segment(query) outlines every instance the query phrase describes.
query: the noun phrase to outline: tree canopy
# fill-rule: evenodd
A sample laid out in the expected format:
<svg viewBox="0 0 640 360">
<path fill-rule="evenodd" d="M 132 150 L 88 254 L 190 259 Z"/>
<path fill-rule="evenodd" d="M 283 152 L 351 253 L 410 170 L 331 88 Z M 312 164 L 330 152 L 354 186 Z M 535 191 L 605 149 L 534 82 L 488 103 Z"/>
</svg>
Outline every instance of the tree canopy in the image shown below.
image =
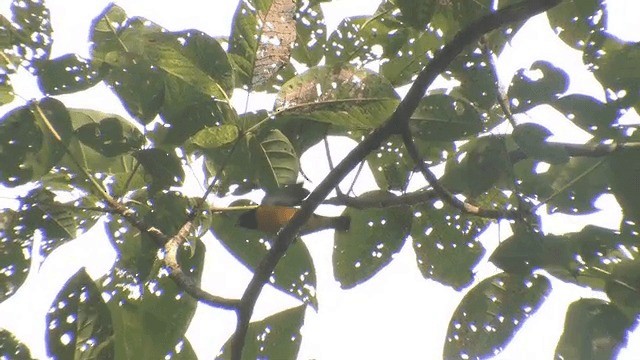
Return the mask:
<svg viewBox="0 0 640 360">
<path fill-rule="evenodd" d="M 221 359 L 296 359 L 306 307 L 318 308 L 314 260 L 298 234 L 319 205 L 339 205 L 350 219 L 349 231 L 334 231 L 333 276 L 347 290 L 374 278 L 408 242 L 414 249 L 417 270 L 426 278 L 466 293 L 450 320 L 442 358 L 485 358 L 498 354 L 552 291 L 550 277 L 605 293 L 609 300 L 582 298 L 567 309 L 564 332 L 557 342 L 556 357 L 566 359 L 615 359 L 640 312 L 640 236 L 640 139 L 635 126 L 619 120 L 640 106 L 640 47 L 607 32 L 607 5 L 602 0 L 422 0 L 383 0 L 374 14 L 345 18 L 334 32 L 328 34 L 320 0 L 240 0 L 228 38 L 214 38 L 196 29 L 171 31 L 112 3 L 94 18 L 89 30 L 91 51 L 87 59 L 73 53 L 51 59 L 50 51 L 55 38 L 45 1 L 15 0 L 9 17 L 0 16 L 0 104 L 12 108 L 0 118 L 0 186 L 28 188 L 17 207 L 2 206 L 0 221 L 0 302 L 12 297 L 28 277 L 34 249 L 45 256 L 101 223 L 118 256 L 110 272 L 94 280 L 82 269 L 64 284 L 47 315 L 46 347 L 50 356 L 63 359 L 197 358 L 185 334 L 199 303 L 237 313 L 237 327 L 217 357 Z M 567 91 L 570 80 L 565 70 L 542 59 L 514 73 L 506 85 L 498 81 L 496 58 L 530 17 L 544 12 L 559 39 L 582 55 L 584 65 L 603 87 L 603 99 Z M 312 190 L 299 196 L 299 210 L 276 235 L 236 226 L 239 215 L 257 206 L 244 198 L 220 207 L 216 201 L 262 191 L 269 196 L 300 189 L 301 182 Z M 206 234 L 210 234 L 254 274 L 241 298 L 226 298 L 201 289 Z M 593 202 L 605 193 L 615 195 L 624 216 L 617 230 L 588 225 L 578 232 L 559 234 L 541 232 L 542 212 L 582 215 L 598 211 Z M 326 146 L 331 170 L 319 184 L 305 184 L 303 153 L 330 137 L 348 137 L 359 144 L 335 165 Z M 105 83 L 125 106 L 128 117 L 65 105 L 60 96 L 80 92 Z M 563 114 L 567 122 L 591 136 L 582 144 L 550 142 L 553 132 L 528 111 L 546 105 Z M 251 323 L 254 306 L 265 284 L 299 299 L 300 305 Z M 274 94 L 273 105 L 252 113 L 234 107 L 230 99 L 238 90 Z M 492 222 L 507 219 L 514 233 L 489 255 L 478 238 Z M 16 97 L 11 81 L 18 72 L 27 70 L 36 79 L 44 97 L 25 102 Z M 371 170 L 375 182 L 365 194 L 339 184 L 348 174 L 365 166 Z M 1 330 L 0 355 L 28 359 L 31 352 L 8 331 Z M 202 196 L 192 197 L 184 191 L 185 169 L 201 166 L 204 174 Z M 487 260 L 502 271 L 485 279 L 475 279 L 474 268 Z M 439 75 L 455 84 L 446 90 L 431 86 Z M 438 164 L 445 170 L 441 177 L 432 172 Z M 407 85 L 410 89 L 402 97 L 397 88 Z"/>
</svg>

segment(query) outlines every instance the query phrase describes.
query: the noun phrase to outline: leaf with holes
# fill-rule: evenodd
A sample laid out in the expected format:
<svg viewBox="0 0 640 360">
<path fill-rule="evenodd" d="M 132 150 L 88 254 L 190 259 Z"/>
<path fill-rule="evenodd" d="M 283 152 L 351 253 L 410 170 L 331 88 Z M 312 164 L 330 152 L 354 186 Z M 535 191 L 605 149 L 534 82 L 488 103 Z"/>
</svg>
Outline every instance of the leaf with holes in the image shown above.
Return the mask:
<svg viewBox="0 0 640 360">
<path fill-rule="evenodd" d="M 335 242 L 332 259 L 335 279 L 339 282 L 342 288 L 347 289 L 362 283 L 372 277 L 393 260 L 393 256 L 400 251 L 408 235 L 411 227 L 412 217 L 411 207 L 402 205 L 388 208 L 359 210 L 351 208 L 347 208 L 342 215 L 351 216 L 351 222 L 349 232 L 335 232 Z M 373 200 L 377 197 L 388 197 L 391 193 L 380 191 L 375 191 L 361 195 L 360 198 Z"/>
<path fill-rule="evenodd" d="M 38 180 L 47 173 L 56 165 L 64 155 L 65 147 L 69 142 L 73 133 L 69 113 L 66 108 L 60 101 L 50 98 L 45 98 L 40 101 L 31 103 L 13 110 L 0 119 L 0 143 L 2 147 L 0 154 L 0 181 L 6 186 L 16 186 L 32 180 Z"/>
<path fill-rule="evenodd" d="M 83 208 L 95 206 L 95 201 L 89 196 L 67 203 L 63 203 L 56 200 L 55 185 L 43 178 L 43 187 L 51 190 L 36 188 L 20 199 L 20 209 L 16 214 L 16 226 L 8 235 L 13 241 L 22 240 L 17 242 L 25 246 L 28 242 L 29 246 L 38 232 L 42 235 L 40 248 L 41 256 L 46 257 L 55 249 L 87 231 L 95 224 L 100 214 L 93 211 L 86 210 Z M 70 196 L 75 189 L 67 183 L 67 188 L 56 193 Z"/>
<path fill-rule="evenodd" d="M 49 60 L 44 60 L 38 63 L 38 83 L 41 90 L 44 94 L 51 95 L 67 94 L 85 90 L 97 84 L 103 79 L 97 68 L 91 62 L 84 59 L 75 54 L 67 54 L 58 58 Z"/>
<path fill-rule="evenodd" d="M 411 37 L 421 33 L 405 26 L 392 14 L 398 9 L 390 2 L 382 2 L 374 14 L 370 16 L 355 16 L 344 19 L 330 35 L 327 42 L 326 53 L 326 64 L 331 65 L 351 63 L 363 65 L 382 58 L 392 60 L 405 52 L 400 51 L 401 47 L 412 42 Z M 382 56 L 377 52 L 375 48 L 382 49 Z M 392 82 L 392 77 L 387 77 Z"/>
<path fill-rule="evenodd" d="M 591 35 L 595 31 L 603 28 L 608 21 L 608 12 L 604 7 L 604 2 L 600 0 L 569 0 L 561 3 L 547 11 L 547 14 L 551 28 L 556 29 L 557 36 L 567 44 L 577 50 L 582 50 L 588 42 Z"/>
<path fill-rule="evenodd" d="M 149 188 L 149 193 L 155 193 L 160 190 L 167 189 L 172 186 L 178 186 L 182 184 L 185 176 L 183 167 L 180 160 L 175 153 L 171 153 L 159 148 L 148 148 L 150 149 L 140 150 L 133 154 L 144 168 L 146 173 L 151 177 Z"/>
<path fill-rule="evenodd" d="M 383 77 L 367 69 L 359 69 L 349 66 L 318 66 L 310 69 L 285 83 L 277 96 L 275 110 L 279 112 L 277 118 L 285 118 L 290 116 L 309 119 L 332 124 L 351 129 L 372 129 L 378 126 L 392 114 L 399 102 L 398 97 L 392 85 Z"/>
<path fill-rule="evenodd" d="M 313 5 L 303 2 L 296 17 L 296 29 L 297 37 L 291 53 L 292 58 L 304 64 L 309 68 L 318 64 L 325 54 L 325 48 L 327 40 L 326 35 L 327 30 L 323 12 L 319 4 Z"/>
<path fill-rule="evenodd" d="M 630 219 L 634 220 L 636 224 L 640 224 L 640 193 L 638 190 L 638 179 L 640 179 L 640 150 L 636 149 L 622 149 L 615 152 L 608 157 L 608 163 L 610 171 L 610 178 L 612 191 L 622 208 L 624 215 Z"/>
<path fill-rule="evenodd" d="M 13 49 L 20 57 L 29 62 L 28 68 L 33 71 L 36 63 L 41 60 L 49 58 L 52 44 L 52 26 L 49 9 L 45 5 L 44 1 L 12 1 L 11 6 L 14 22 L 17 26 L 17 32 Z"/>
<path fill-rule="evenodd" d="M 14 294 L 26 280 L 30 268 L 31 260 L 31 246 L 34 240 L 24 232 L 30 231 L 20 224 L 20 213 L 9 209 L 4 209 L 0 214 L 0 302 L 2 302 Z"/>
<path fill-rule="evenodd" d="M 425 278 L 434 280 L 459 290 L 468 285 L 474 278 L 473 269 L 485 254 L 485 250 L 478 237 L 492 222 L 475 216 L 464 214 L 446 204 L 441 208 L 435 208 L 431 202 L 414 206 L 414 217 L 411 232 L 414 250 L 418 267 Z M 503 207 L 508 198 L 501 192 L 497 190 L 475 201 L 482 200 L 481 206 L 489 207 Z"/>
<path fill-rule="evenodd" d="M 468 196 L 475 197 L 484 193 L 493 187 L 503 183 L 510 171 L 510 163 L 503 138 L 496 136 L 486 136 L 473 139 L 461 146 L 457 155 L 446 162 L 445 172 L 440 181 L 446 188 L 455 193 L 463 193 Z"/>
<path fill-rule="evenodd" d="M 458 306 L 449 324 L 444 349 L 443 358 L 483 358 L 497 355 L 521 327 L 524 323 L 542 304 L 551 290 L 550 282 L 546 277 L 537 274 L 531 275 L 520 275 L 501 273 L 486 279 L 479 283 L 467 293 Z"/>
<path fill-rule="evenodd" d="M 69 279 L 53 302 L 51 308 L 46 317 L 46 321 L 48 330 L 45 334 L 48 356 L 63 359 L 92 358 L 114 358 L 115 343 L 114 338 L 114 330 L 109 310 L 105 304 L 98 289 L 85 270 L 81 269 Z"/>
<path fill-rule="evenodd" d="M 295 17 L 296 5 L 295 0 L 246 0 L 240 2 L 234 15 L 231 35 L 229 41 L 229 52 L 237 68 L 238 81 L 240 86 L 245 86 L 253 89 L 268 82 L 282 68 L 288 64 L 293 44 L 296 39 L 296 21 Z"/>
<path fill-rule="evenodd" d="M 246 337 L 246 341 L 243 348 L 243 359 L 293 359 L 297 358 L 302 338 L 301 329 L 304 322 L 305 306 L 300 306 L 277 313 L 259 321 L 250 322 Z M 231 351 L 232 337 L 224 345 L 216 357 L 216 360 L 226 360 L 231 359 Z"/>
<path fill-rule="evenodd" d="M 471 136 L 478 134 L 483 128 L 482 121 L 478 112 L 468 101 L 441 94 L 437 94 L 424 97 L 420 102 L 419 106 L 411 117 L 410 123 L 414 136 L 424 141 L 447 141 L 458 140 L 464 137 Z"/>
<path fill-rule="evenodd" d="M 90 122 L 77 128 L 76 133 L 78 139 L 85 145 L 91 148 L 106 157 L 112 157 L 125 154 L 141 148 L 144 144 L 144 137 L 140 131 L 128 121 L 119 116 L 112 116 L 95 112 L 84 113 L 89 117 L 96 116 L 105 116 L 95 122 Z"/>
<path fill-rule="evenodd" d="M 587 95 L 579 94 L 569 94 L 558 99 L 550 104 L 552 106 L 581 129 L 601 138 L 615 138 L 618 133 L 617 130 L 611 127 L 612 123 L 618 118 L 616 107 L 604 103 L 597 99 Z"/>
<path fill-rule="evenodd" d="M 508 90 L 508 98 L 511 100 L 512 106 L 513 113 L 524 112 L 536 106 L 552 102 L 567 90 L 569 82 L 568 74 L 563 70 L 546 61 L 535 61 L 528 70 L 520 69 L 513 78 Z"/>
<path fill-rule="evenodd" d="M 622 348 L 626 346 L 628 334 L 638 323 L 614 305 L 602 300 L 586 298 L 578 300 L 570 305 L 565 320 L 564 331 L 557 345 L 554 359 L 615 359 Z"/>
<path fill-rule="evenodd" d="M 30 360 L 34 359 L 31 355 L 29 348 L 18 339 L 10 332 L 4 329 L 0 329 L 0 356 L 7 359 L 11 359 Z"/>
</svg>

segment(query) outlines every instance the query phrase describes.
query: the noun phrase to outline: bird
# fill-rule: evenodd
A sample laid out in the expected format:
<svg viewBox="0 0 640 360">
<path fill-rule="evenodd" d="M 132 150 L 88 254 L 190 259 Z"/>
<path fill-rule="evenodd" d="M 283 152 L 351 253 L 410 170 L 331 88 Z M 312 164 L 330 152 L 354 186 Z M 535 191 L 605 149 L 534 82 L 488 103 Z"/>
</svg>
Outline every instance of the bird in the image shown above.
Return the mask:
<svg viewBox="0 0 640 360">
<path fill-rule="evenodd" d="M 248 229 L 257 230 L 274 235 L 283 227 L 286 225 L 299 209 L 291 206 L 273 205 L 266 205 L 262 204 L 255 208 L 242 213 L 239 217 L 235 225 Z M 305 235 L 327 229 L 333 229 L 344 232 L 349 230 L 350 226 L 350 217 L 345 215 L 332 217 L 313 214 L 300 230 L 300 235 Z"/>
</svg>

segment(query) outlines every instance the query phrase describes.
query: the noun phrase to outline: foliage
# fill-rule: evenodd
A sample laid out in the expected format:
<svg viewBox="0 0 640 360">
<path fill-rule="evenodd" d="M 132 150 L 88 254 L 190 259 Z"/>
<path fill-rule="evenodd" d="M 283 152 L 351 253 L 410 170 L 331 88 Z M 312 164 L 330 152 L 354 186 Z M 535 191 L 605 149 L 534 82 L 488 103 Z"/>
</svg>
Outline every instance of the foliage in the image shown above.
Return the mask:
<svg viewBox="0 0 640 360">
<path fill-rule="evenodd" d="M 470 42 L 436 74 L 458 82 L 452 89 L 429 89 L 413 108 L 396 92 L 400 85 L 413 84 L 423 68 L 445 57 L 440 49 L 462 39 L 453 35 L 494 13 L 490 0 L 448 1 L 384 0 L 375 14 L 344 19 L 335 31 L 327 35 L 320 1 L 252 0 L 240 1 L 228 41 L 220 41 L 198 30 L 169 31 L 143 17 L 132 17 L 117 5 L 109 5 L 90 25 L 91 54 L 85 59 L 73 53 L 51 59 L 52 30 L 47 7 L 42 1 L 25 0 L 11 3 L 12 20 L 0 15 L 0 103 L 12 107 L 0 120 L 0 185 L 29 188 L 16 208 L 4 208 L 0 214 L 0 301 L 11 297 L 24 282 L 31 267 L 30 253 L 39 251 L 45 257 L 100 222 L 118 255 L 111 271 L 100 279 L 93 279 L 82 269 L 65 283 L 47 316 L 46 350 L 55 358 L 196 358 L 185 334 L 198 301 L 251 316 L 252 302 L 214 297 L 198 287 L 204 264 L 203 235 L 211 233 L 263 283 L 248 285 L 247 294 L 257 294 L 266 281 L 303 304 L 251 324 L 226 343 L 219 358 L 237 358 L 234 341 L 246 339 L 243 358 L 296 358 L 307 304 L 317 310 L 315 265 L 305 243 L 246 229 L 234 225 L 240 210 L 252 205 L 242 200 L 227 208 L 205 209 L 201 200 L 184 195 L 185 167 L 204 159 L 205 185 L 219 198 L 262 190 L 269 194 L 298 183 L 302 177 L 300 158 L 309 148 L 332 134 L 364 142 L 379 135 L 382 141 L 344 161 L 331 174 L 363 164 L 370 167 L 376 183 L 368 193 L 340 192 L 330 203 L 345 206 L 343 214 L 351 218 L 351 230 L 334 233 L 333 274 L 344 289 L 361 285 L 390 263 L 408 240 L 413 244 L 417 270 L 427 279 L 467 292 L 450 321 L 443 356 L 447 358 L 478 358 L 498 354 L 551 292 L 550 277 L 607 293 L 609 300 L 583 299 L 571 304 L 555 355 L 565 358 L 613 358 L 624 344 L 640 310 L 639 246 L 640 200 L 640 145 L 636 129 L 618 121 L 631 109 L 639 110 L 639 45 L 615 38 L 606 31 L 607 8 L 601 0 L 568 0 L 546 12 L 561 41 L 583 53 L 583 61 L 606 91 L 604 100 L 567 92 L 569 78 L 563 69 L 543 60 L 515 72 L 507 88 L 498 85 L 493 54 L 500 52 L 532 13 Z M 603 194 L 614 194 L 625 217 L 617 231 L 589 225 L 579 232 L 558 235 L 539 231 L 541 211 L 580 215 L 595 212 L 594 201 Z M 562 144 L 549 141 L 553 133 L 534 117 L 525 123 L 514 116 L 543 105 L 552 107 L 593 137 L 585 144 Z M 129 117 L 67 107 L 58 95 L 79 93 L 99 84 L 107 85 L 124 105 Z M 487 258 L 501 270 L 488 279 L 475 279 L 474 270 L 487 252 L 478 236 L 497 218 L 509 218 L 514 233 Z M 251 92 L 264 91 L 274 94 L 273 108 L 245 114 L 230 103 L 235 88 Z M 32 72 L 45 96 L 21 105 L 14 98 L 11 80 L 21 67 Z M 28 349 L 4 329 L 0 341 L 0 357 L 31 358 Z M 432 179 L 424 165 L 444 164 L 444 176 Z M 500 8 L 515 12 L 522 7 L 514 1 L 500 2 Z M 328 175 L 334 189 L 342 178 Z M 319 201 L 315 191 L 304 204 Z M 297 71 L 292 60 L 309 67 Z M 428 183 L 416 181 L 422 172 Z"/>
</svg>

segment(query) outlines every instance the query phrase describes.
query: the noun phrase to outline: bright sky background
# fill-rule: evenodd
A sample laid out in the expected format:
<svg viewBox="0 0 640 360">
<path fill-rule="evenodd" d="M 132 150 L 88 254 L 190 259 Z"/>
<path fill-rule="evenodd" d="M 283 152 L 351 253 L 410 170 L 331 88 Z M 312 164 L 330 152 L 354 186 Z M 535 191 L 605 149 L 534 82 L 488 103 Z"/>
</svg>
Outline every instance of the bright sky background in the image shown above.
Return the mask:
<svg viewBox="0 0 640 360">
<path fill-rule="evenodd" d="M 392 263 L 372 279 L 351 290 L 343 291 L 333 278 L 331 265 L 332 233 L 325 232 L 304 238 L 314 258 L 318 280 L 319 313 L 308 309 L 299 359 L 440 359 L 449 320 L 463 294 L 422 277 L 417 269 L 412 248 L 409 241 Z M 42 266 L 39 273 L 34 267 L 25 284 L 16 295 L 0 305 L 0 327 L 8 329 L 29 345 L 35 358 L 45 358 L 43 317 L 62 284 L 83 265 L 95 279 L 106 272 L 116 255 L 97 226 L 73 244 L 58 249 Z M 570 92 L 583 92 L 602 99 L 602 91 L 593 77 L 585 70 L 578 52 L 567 49 L 546 27 L 546 18 L 538 17 L 523 28 L 499 62 L 501 80 L 508 82 L 514 71 L 539 59 L 550 60 L 571 74 Z M 179 1 L 125 0 L 116 2 L 131 15 L 143 16 L 171 30 L 195 28 L 212 35 L 228 35 L 236 1 L 185 0 Z M 561 332 L 567 305 L 580 297 L 597 296 L 581 288 L 553 282 L 554 290 L 543 306 L 526 324 L 498 359 L 551 359 Z M 71 52 L 88 56 L 87 32 L 91 21 L 109 2 L 102 0 L 48 0 L 54 31 L 53 58 Z M 211 238 L 205 238 L 207 254 L 203 283 L 205 288 L 219 295 L 238 298 L 252 275 Z M 212 359 L 235 327 L 234 313 L 199 306 L 187 336 L 201 359 Z M 611 7 L 611 32 L 626 40 L 640 41 L 640 27 L 636 15 L 640 7 L 634 0 L 609 0 Z M 586 222 L 602 226 L 617 227 L 620 219 L 619 210 L 610 207 L 611 200 L 605 198 L 595 204 L 610 208 L 581 221 L 565 216 L 557 215 L 547 219 L 544 230 L 556 233 L 579 230 Z M 70 107 L 80 107 L 127 115 L 117 99 L 107 88 L 101 85 L 79 94 L 57 97 Z M 371 0 L 335 1 L 323 5 L 329 34 L 345 16 L 372 14 L 379 2 Z M 282 309 L 297 305 L 294 299 L 270 288 L 265 288 L 256 308 L 255 319 L 262 318 Z M 316 184 L 329 170 L 325 162 L 316 160 L 313 167 L 303 165 L 311 158 L 324 159 L 323 152 L 311 151 L 302 158 L 303 169 Z M 13 80 L 17 94 L 27 99 L 40 97 L 35 83 L 29 76 Z M 494 226 L 483 235 L 488 255 L 502 238 L 510 235 L 509 226 Z M 629 346 L 619 359 L 635 359 L 640 353 L 640 335 L 639 331 L 631 336 Z M 557 114 L 537 108 L 529 113 L 532 119 L 546 118 L 545 125 L 553 128 L 559 122 Z M 576 141 L 580 135 L 562 128 L 555 133 L 557 141 Z M 335 141 L 343 150 L 334 151 L 334 161 L 344 155 L 353 144 L 349 141 Z M 487 265 L 477 268 L 479 280 L 494 273 L 495 267 Z M 270 108 L 257 96 L 251 98 L 251 108 Z M 0 13 L 8 14 L 9 0 L 0 2 Z M 244 108 L 244 98 L 238 95 L 234 99 L 240 112 Z M 195 195 L 201 192 L 194 182 L 190 189 Z M 3 106 L 0 113 L 9 110 Z"/>
</svg>

